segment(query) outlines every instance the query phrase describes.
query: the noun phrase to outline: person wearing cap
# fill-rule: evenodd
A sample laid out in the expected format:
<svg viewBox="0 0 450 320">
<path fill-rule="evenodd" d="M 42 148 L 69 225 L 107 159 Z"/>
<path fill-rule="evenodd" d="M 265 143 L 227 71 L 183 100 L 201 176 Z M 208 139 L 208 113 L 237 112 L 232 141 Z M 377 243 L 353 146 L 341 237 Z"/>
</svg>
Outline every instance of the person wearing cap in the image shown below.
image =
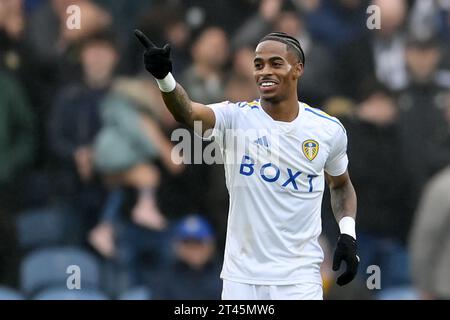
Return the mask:
<svg viewBox="0 0 450 320">
<path fill-rule="evenodd" d="M 221 285 L 219 277 L 220 267 L 216 254 L 215 239 L 215 235 L 211 226 L 206 219 L 198 215 L 189 215 L 181 220 L 174 228 L 173 246 L 175 258 L 171 266 L 166 269 L 158 286 L 157 284 L 155 299 L 186 300 L 184 299 L 207 300 L 211 299 L 216 300 L 220 298 L 221 289 Z"/>
</svg>

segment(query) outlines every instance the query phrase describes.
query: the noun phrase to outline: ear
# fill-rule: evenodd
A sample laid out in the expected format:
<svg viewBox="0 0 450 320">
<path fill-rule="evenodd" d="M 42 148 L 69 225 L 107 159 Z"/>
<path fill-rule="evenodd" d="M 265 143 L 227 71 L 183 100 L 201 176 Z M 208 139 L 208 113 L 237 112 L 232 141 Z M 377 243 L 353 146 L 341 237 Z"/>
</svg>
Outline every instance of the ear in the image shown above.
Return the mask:
<svg viewBox="0 0 450 320">
<path fill-rule="evenodd" d="M 303 63 L 299 62 L 294 65 L 293 75 L 295 80 L 299 79 L 303 74 L 304 67 Z"/>
</svg>

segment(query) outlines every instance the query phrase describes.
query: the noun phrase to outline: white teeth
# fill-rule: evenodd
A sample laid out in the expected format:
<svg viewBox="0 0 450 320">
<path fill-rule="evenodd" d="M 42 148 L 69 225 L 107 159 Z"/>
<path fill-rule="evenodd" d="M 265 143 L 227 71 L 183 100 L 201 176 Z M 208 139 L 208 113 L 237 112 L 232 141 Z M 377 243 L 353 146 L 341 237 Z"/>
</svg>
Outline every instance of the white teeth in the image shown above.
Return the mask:
<svg viewBox="0 0 450 320">
<path fill-rule="evenodd" d="M 266 87 L 271 86 L 276 84 L 273 82 L 264 82 L 260 84 L 262 85 L 260 86 Z"/>
</svg>

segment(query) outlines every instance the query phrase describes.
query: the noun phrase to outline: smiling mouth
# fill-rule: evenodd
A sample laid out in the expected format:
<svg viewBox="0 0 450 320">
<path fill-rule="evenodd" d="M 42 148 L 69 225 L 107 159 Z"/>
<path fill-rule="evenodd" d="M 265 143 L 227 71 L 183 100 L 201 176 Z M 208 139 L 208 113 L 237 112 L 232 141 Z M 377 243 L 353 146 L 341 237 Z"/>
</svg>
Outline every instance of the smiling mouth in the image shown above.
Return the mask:
<svg viewBox="0 0 450 320">
<path fill-rule="evenodd" d="M 265 80 L 267 81 L 263 81 L 259 82 L 259 88 L 264 91 L 269 91 L 275 89 L 275 88 L 278 84 L 279 83 L 269 80 Z"/>
</svg>

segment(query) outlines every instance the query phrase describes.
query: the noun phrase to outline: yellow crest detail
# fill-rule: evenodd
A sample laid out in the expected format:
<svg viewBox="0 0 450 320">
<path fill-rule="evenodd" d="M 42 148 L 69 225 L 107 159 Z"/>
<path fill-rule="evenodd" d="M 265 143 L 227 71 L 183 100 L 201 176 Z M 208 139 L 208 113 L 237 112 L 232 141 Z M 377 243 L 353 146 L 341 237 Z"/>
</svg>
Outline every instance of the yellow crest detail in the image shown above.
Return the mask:
<svg viewBox="0 0 450 320">
<path fill-rule="evenodd" d="M 304 141 L 302 145 L 302 149 L 303 153 L 308 160 L 312 161 L 317 155 L 319 151 L 319 144 L 317 141 L 309 139 L 309 140 Z"/>
<path fill-rule="evenodd" d="M 251 107 L 254 106 L 259 106 L 259 101 L 257 100 L 253 100 L 255 101 L 249 102 L 246 104 Z"/>
</svg>

